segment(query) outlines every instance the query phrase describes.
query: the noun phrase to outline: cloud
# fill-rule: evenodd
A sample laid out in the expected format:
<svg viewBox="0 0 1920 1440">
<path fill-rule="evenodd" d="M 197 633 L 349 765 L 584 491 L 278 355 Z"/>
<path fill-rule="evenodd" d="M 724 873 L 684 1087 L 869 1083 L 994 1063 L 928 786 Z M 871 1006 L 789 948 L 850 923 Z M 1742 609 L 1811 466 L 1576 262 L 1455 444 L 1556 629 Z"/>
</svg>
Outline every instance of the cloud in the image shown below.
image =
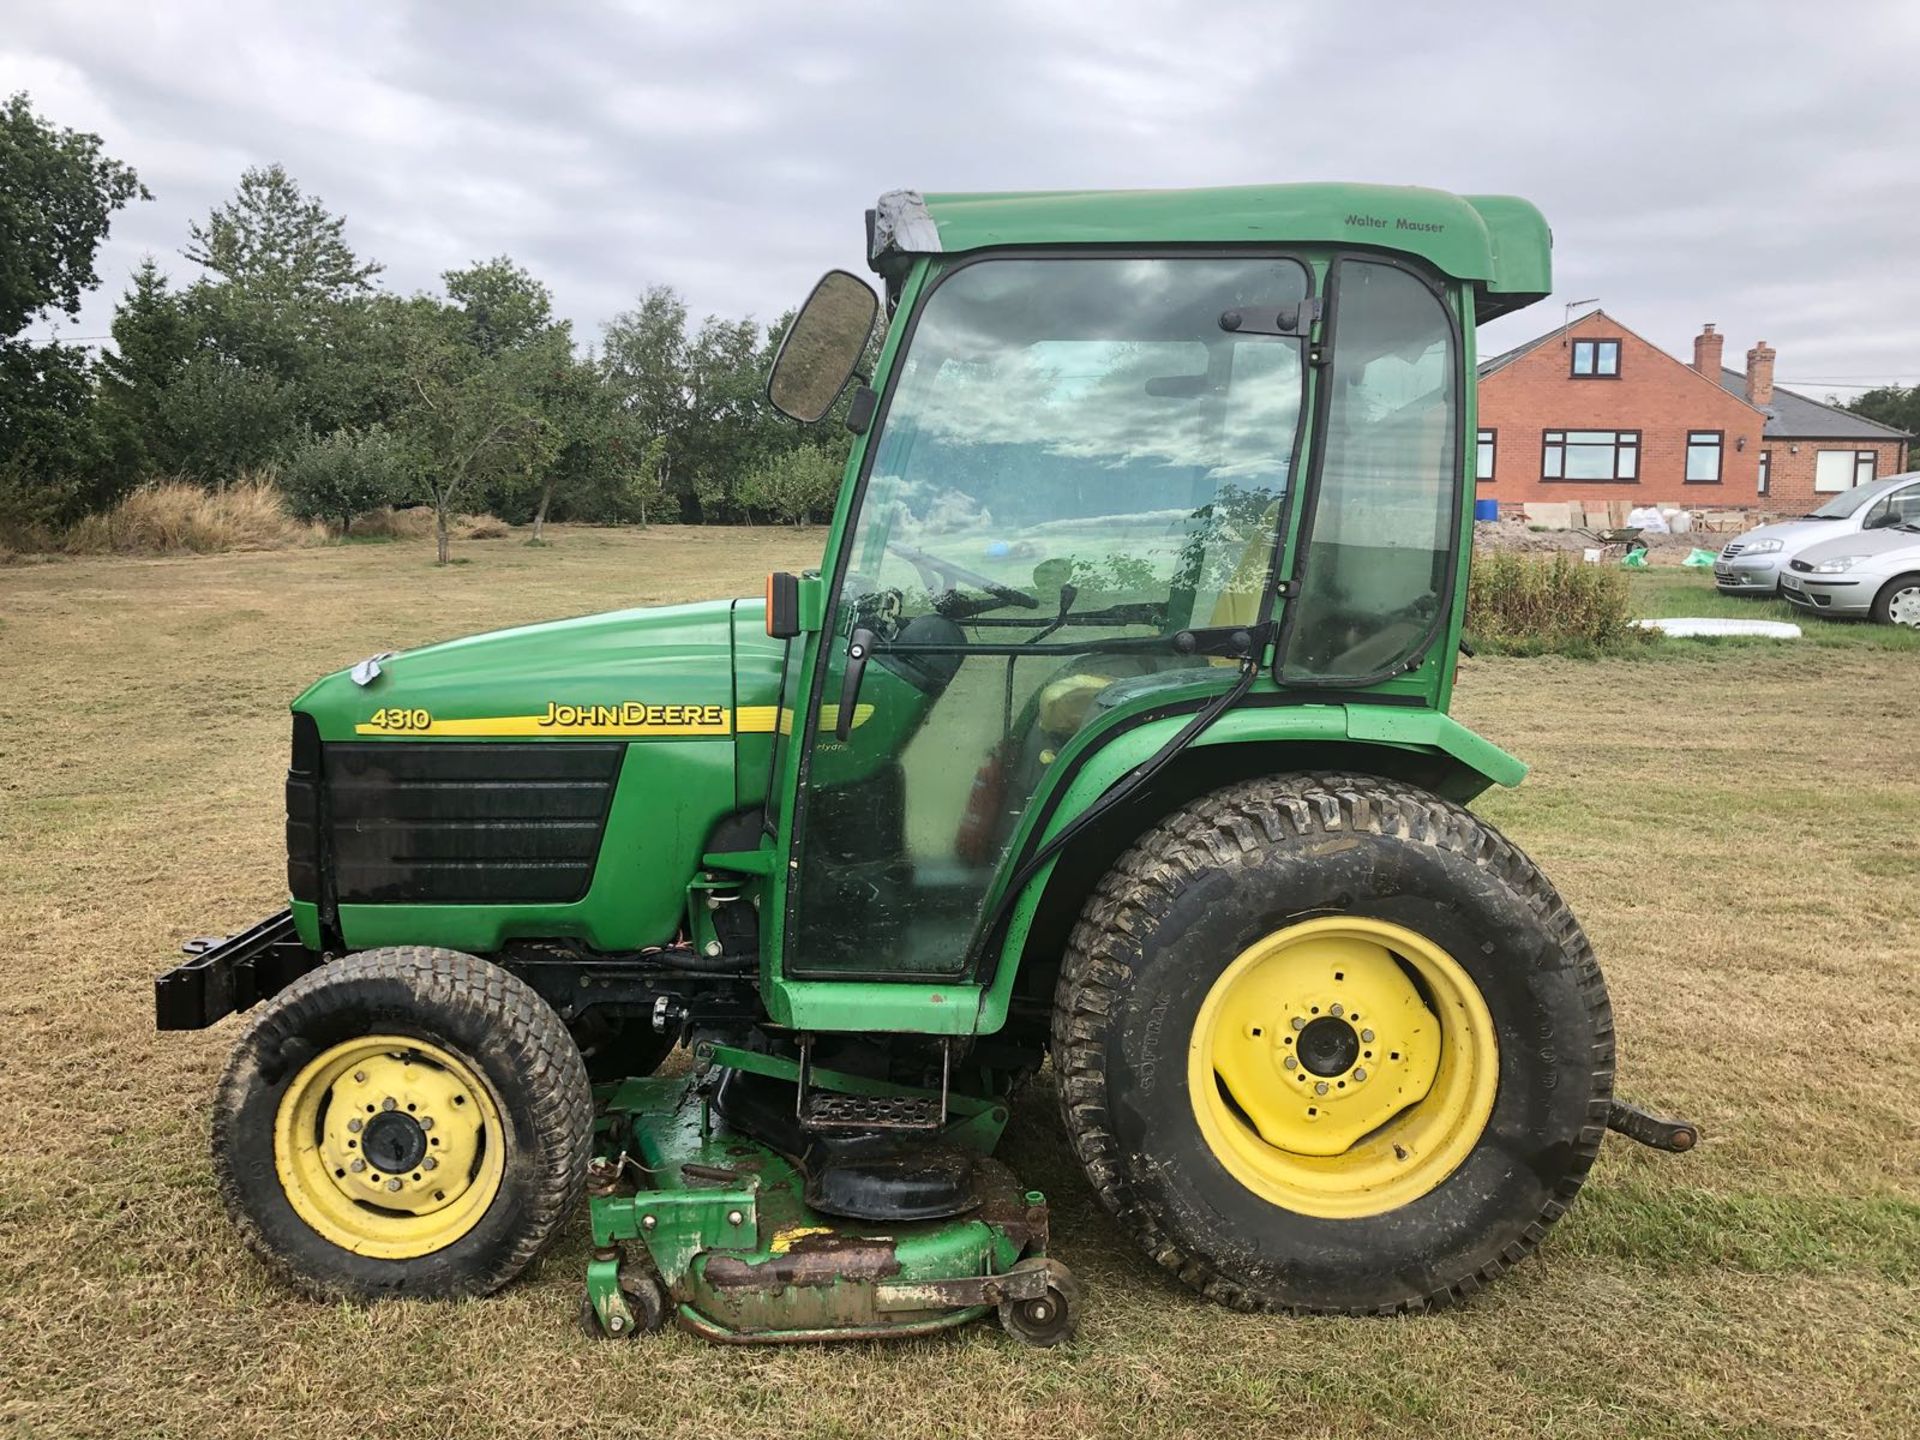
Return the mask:
<svg viewBox="0 0 1920 1440">
<path fill-rule="evenodd" d="M 186 226 L 229 193 L 245 165 L 278 160 L 349 220 L 348 235 L 399 290 L 431 286 L 445 269 L 506 252 L 544 277 L 583 338 L 652 282 L 677 285 L 698 313 L 777 315 L 827 266 L 861 264 L 861 212 L 881 190 L 1165 186 L 1301 179 L 1369 179 L 1528 195 L 1553 222 L 1560 296 L 1600 295 L 1614 314 L 1678 353 L 1702 320 L 1717 321 L 1735 355 L 1762 336 L 1777 346 L 1783 380 L 1920 378 L 1920 273 L 1907 261 L 1920 205 L 1920 115 L 1909 86 L 1920 57 L 1920 12 L 1895 0 L 1826 8 L 1769 0 L 1733 7 L 1623 1 L 1603 7 L 1311 3 L 1079 4 L 985 0 L 968 7 L 854 4 L 359 3 L 298 7 L 187 1 L 78 0 L 14 9 L 0 43 L 0 90 L 26 88 L 51 119 L 99 131 L 157 195 L 121 215 L 103 260 L 106 293 L 88 308 L 78 332 L 104 333 L 113 297 L 146 250 L 183 275 Z M 1559 319 L 1553 303 L 1491 326 L 1484 349 L 1514 344 Z"/>
</svg>

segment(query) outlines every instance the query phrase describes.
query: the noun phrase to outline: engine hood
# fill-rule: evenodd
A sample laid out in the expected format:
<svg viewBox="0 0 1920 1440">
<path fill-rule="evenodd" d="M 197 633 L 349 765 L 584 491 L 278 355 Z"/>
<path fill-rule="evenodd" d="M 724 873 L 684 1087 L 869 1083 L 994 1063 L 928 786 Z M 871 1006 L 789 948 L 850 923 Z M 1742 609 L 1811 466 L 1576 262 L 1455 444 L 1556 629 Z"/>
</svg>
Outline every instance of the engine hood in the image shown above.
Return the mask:
<svg viewBox="0 0 1920 1440">
<path fill-rule="evenodd" d="M 732 736 L 739 729 L 772 730 L 778 670 L 756 652 L 779 644 L 764 637 L 761 602 L 727 600 L 668 607 L 630 609 L 485 633 L 377 658 L 319 680 L 293 702 L 293 709 L 313 716 L 324 740 L 396 738 L 574 738 L 667 739 Z M 736 629 L 753 652 L 736 686 Z"/>
<path fill-rule="evenodd" d="M 1896 565 L 1920 564 L 1920 532 L 1897 528 L 1881 528 L 1868 531 L 1856 531 L 1803 548 L 1795 558 L 1811 566 L 1846 555 L 1870 557 L 1877 561 L 1884 557 L 1898 557 Z"/>
<path fill-rule="evenodd" d="M 1815 519 L 1801 517 L 1769 523 L 1739 534 L 1731 541 L 1749 549 L 1758 540 L 1779 539 L 1783 552 L 1794 553 L 1820 541 L 1855 532 L 1858 525 L 1847 519 Z"/>
</svg>

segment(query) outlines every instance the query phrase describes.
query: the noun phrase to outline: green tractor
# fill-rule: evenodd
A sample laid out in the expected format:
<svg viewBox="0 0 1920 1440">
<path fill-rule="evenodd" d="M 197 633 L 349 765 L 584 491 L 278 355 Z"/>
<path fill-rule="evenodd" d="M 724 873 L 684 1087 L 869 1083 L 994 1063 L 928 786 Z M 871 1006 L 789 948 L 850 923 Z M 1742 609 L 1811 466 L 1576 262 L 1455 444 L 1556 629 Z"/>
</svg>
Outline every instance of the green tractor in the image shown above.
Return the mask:
<svg viewBox="0 0 1920 1440">
<path fill-rule="evenodd" d="M 1054 1344 L 1074 1331 L 1080 1289 L 1049 1249 L 1048 1204 L 992 1156 L 1017 1089 L 1050 1058 L 1067 1142 L 1116 1225 L 1185 1284 L 1234 1308 L 1355 1314 L 1413 1311 L 1466 1296 L 1531 1252 L 1576 1195 L 1609 1127 L 1676 1151 L 1696 1133 L 1617 1102 L 1608 991 L 1583 930 L 1536 865 L 1464 805 L 1525 767 L 1448 717 L 1472 536 L 1475 326 L 1549 291 L 1549 231 L 1525 201 L 1388 187 L 1300 185 L 1167 192 L 883 196 L 867 225 L 888 322 L 874 350 L 880 295 L 844 270 L 823 277 L 793 322 L 767 382 L 770 403 L 804 423 L 838 413 L 855 436 L 820 570 L 770 576 L 764 597 L 594 615 L 373 657 L 296 699 L 286 791 L 289 909 L 192 955 L 156 983 L 159 1025 L 193 1029 L 256 1006 L 215 1097 L 212 1156 L 221 1196 L 251 1248 L 303 1291 L 349 1297 L 480 1294 L 512 1280 L 589 1197 L 593 1239 L 581 1320 L 606 1336 L 680 1325 L 731 1342 L 917 1334 L 993 1314 L 1021 1340 Z"/>
</svg>

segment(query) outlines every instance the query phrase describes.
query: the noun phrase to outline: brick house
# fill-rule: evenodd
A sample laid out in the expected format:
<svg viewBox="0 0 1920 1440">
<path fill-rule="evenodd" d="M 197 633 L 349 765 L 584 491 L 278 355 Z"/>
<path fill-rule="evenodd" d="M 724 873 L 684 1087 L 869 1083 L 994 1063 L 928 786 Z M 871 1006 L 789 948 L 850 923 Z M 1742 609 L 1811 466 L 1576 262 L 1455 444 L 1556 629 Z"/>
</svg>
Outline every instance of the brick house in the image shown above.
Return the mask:
<svg viewBox="0 0 1920 1440">
<path fill-rule="evenodd" d="M 1762 340 L 1748 352 L 1745 372 L 1722 366 L 1723 338 L 1709 323 L 1695 339 L 1692 365 L 1670 356 L 1598 309 L 1479 365 L 1478 497 L 1514 506 L 1526 502 L 1621 500 L 1696 508 L 1744 507 L 1797 512 L 1812 508 L 1833 492 L 1904 470 L 1909 435 L 1774 385 L 1775 351 Z"/>
</svg>

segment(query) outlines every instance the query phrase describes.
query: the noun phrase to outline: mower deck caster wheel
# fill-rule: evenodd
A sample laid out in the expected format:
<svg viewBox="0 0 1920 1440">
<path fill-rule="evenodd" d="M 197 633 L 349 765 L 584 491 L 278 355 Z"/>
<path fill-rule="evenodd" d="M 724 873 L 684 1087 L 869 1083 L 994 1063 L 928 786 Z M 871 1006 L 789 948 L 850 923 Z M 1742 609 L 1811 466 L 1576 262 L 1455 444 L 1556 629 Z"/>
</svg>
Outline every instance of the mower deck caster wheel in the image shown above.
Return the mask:
<svg viewBox="0 0 1920 1440">
<path fill-rule="evenodd" d="M 1009 1274 L 1040 1269 L 1047 1274 L 1047 1287 L 1043 1295 L 1032 1299 L 1003 1301 L 998 1308 L 998 1320 L 1008 1334 L 1021 1343 L 1038 1347 L 1051 1347 L 1071 1340 L 1077 1331 L 1081 1294 L 1079 1284 L 1064 1264 L 1052 1258 L 1031 1258 L 1017 1263 Z"/>
<path fill-rule="evenodd" d="M 619 1287 L 634 1323 L 613 1330 L 601 1321 L 590 1294 L 582 1296 L 578 1317 L 582 1331 L 591 1339 L 608 1339 L 627 1338 L 661 1329 L 667 1319 L 668 1303 L 662 1284 L 653 1276 L 621 1273 Z"/>
</svg>

